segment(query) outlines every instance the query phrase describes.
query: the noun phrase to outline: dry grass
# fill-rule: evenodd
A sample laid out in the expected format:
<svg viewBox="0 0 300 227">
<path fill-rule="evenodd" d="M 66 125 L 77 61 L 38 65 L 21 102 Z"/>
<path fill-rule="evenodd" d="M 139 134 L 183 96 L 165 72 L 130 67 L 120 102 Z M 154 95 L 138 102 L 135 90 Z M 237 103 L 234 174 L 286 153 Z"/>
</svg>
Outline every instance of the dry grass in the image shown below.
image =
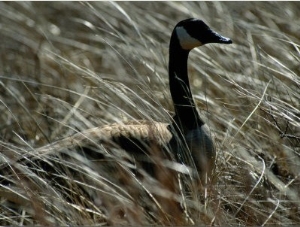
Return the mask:
<svg viewBox="0 0 300 227">
<path fill-rule="evenodd" d="M 117 2 L 50 3 L 42 2 L 1 2 L 0 7 L 0 88 L 0 144 L 1 153 L 0 176 L 0 225 L 38 224 L 43 225 L 96 225 L 119 224 L 183 225 L 192 224 L 221 225 L 300 225 L 300 108 L 299 104 L 300 96 L 300 34 L 299 25 L 300 4 L 296 2 L 253 2 L 249 3 L 229 2 Z M 189 179 L 182 178 L 179 184 L 173 171 L 158 159 L 156 169 L 157 179 L 153 179 L 131 162 L 125 161 L 131 158 L 115 146 L 105 146 L 92 139 L 85 151 L 62 146 L 42 156 L 37 151 L 58 140 L 93 127 L 102 126 L 109 123 L 143 119 L 169 122 L 172 109 L 168 87 L 167 67 L 170 32 L 178 21 L 190 17 L 201 18 L 217 31 L 233 40 L 233 45 L 210 45 L 191 51 L 189 62 L 192 90 L 201 114 L 211 129 L 217 146 L 216 170 L 214 174 L 216 185 L 204 196 L 191 188 Z M 106 160 L 91 160 L 84 157 L 86 151 L 95 152 Z M 160 154 L 159 148 L 154 145 L 151 150 L 156 154 Z"/>
</svg>

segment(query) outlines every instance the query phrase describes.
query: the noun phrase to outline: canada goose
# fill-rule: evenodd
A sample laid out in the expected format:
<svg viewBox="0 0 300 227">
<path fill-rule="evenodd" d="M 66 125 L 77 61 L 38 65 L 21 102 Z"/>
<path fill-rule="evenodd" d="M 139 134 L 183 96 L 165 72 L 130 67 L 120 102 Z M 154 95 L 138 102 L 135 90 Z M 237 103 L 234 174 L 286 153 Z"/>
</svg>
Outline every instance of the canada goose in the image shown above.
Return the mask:
<svg viewBox="0 0 300 227">
<path fill-rule="evenodd" d="M 190 153 L 201 180 L 203 183 L 207 182 L 208 178 L 213 170 L 215 158 L 215 149 L 211 138 L 208 129 L 199 115 L 192 97 L 188 76 L 187 63 L 189 53 L 193 48 L 210 43 L 217 43 L 230 44 L 233 42 L 228 38 L 224 37 L 209 28 L 202 20 L 192 18 L 181 21 L 177 24 L 174 29 L 171 36 L 169 52 L 169 76 L 170 90 L 174 105 L 175 113 L 172 124 L 169 128 L 173 136 L 170 142 L 170 145 L 172 149 L 177 155 L 180 161 L 184 161 L 185 157 L 182 156 Z"/>
<path fill-rule="evenodd" d="M 169 82 L 171 95 L 174 105 L 175 114 L 172 123 L 169 125 L 165 123 L 141 121 L 143 122 L 124 122 L 124 124 L 115 124 L 89 129 L 57 142 L 48 145 L 37 150 L 39 154 L 44 153 L 48 153 L 49 151 L 59 149 L 59 147 L 68 148 L 72 146 L 79 146 L 83 147 L 92 141 L 113 141 L 122 148 L 132 153 L 138 146 L 141 151 L 145 148 L 142 143 L 146 142 L 148 144 L 154 141 L 158 145 L 163 147 L 168 146 L 173 154 L 180 163 L 193 163 L 202 183 L 206 183 L 214 167 L 215 155 L 215 149 L 208 130 L 198 113 L 191 93 L 188 75 L 187 63 L 189 53 L 193 48 L 210 43 L 215 43 L 230 44 L 233 42 L 228 38 L 224 37 L 209 28 L 202 20 L 191 18 L 179 22 L 175 27 L 171 36 L 169 48 Z"/>
</svg>

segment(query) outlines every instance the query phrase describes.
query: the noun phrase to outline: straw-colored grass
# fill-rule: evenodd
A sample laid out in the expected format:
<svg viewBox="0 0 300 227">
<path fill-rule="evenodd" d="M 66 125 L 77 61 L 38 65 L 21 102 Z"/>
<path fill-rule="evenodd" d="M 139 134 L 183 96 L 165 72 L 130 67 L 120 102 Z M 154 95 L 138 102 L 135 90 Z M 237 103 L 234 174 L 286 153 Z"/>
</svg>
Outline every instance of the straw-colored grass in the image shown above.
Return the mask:
<svg viewBox="0 0 300 227">
<path fill-rule="evenodd" d="M 295 2 L 71 2 L 0 2 L 0 150 L 0 225 L 111 225 L 115 224 L 148 225 L 299 225 L 300 219 L 300 57 L 300 4 Z M 207 45 L 192 51 L 189 60 L 189 73 L 193 94 L 201 115 L 211 130 L 217 150 L 216 168 L 214 172 L 215 185 L 205 192 L 194 190 L 187 175 L 177 173 L 159 158 L 154 171 L 158 177 L 152 178 L 122 150 L 112 144 L 97 143 L 97 135 L 88 134 L 88 129 L 125 121 L 150 120 L 166 123 L 170 122 L 173 109 L 169 91 L 167 70 L 169 37 L 174 26 L 179 20 L 194 17 L 202 19 L 219 33 L 232 39 L 233 45 Z M 155 154 L 160 154 L 160 148 L 154 145 L 151 150 Z M 82 141 L 71 136 L 80 131 Z M 87 153 L 96 154 L 93 160 L 85 157 Z"/>
</svg>

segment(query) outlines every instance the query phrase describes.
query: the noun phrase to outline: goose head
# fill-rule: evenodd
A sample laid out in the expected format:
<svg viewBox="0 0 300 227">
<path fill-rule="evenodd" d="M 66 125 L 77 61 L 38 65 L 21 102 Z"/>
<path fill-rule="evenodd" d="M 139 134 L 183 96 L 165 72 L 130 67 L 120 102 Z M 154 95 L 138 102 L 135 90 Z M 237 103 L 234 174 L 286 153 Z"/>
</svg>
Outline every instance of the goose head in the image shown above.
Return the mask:
<svg viewBox="0 0 300 227">
<path fill-rule="evenodd" d="M 222 36 L 216 32 L 211 29 L 208 25 L 201 20 L 199 19 L 190 18 L 179 22 L 175 27 L 173 31 L 173 36 L 176 36 L 180 46 L 183 50 L 185 50 L 189 51 L 196 47 L 198 47 L 208 43 L 214 43 L 231 44 L 232 42 L 229 38 Z"/>
</svg>

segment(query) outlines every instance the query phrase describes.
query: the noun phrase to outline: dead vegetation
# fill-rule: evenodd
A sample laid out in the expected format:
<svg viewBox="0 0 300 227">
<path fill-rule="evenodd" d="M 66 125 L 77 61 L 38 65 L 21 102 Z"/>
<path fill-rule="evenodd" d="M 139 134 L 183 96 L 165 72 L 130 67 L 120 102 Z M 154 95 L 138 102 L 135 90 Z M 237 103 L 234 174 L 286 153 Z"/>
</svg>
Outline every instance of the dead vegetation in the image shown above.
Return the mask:
<svg viewBox="0 0 300 227">
<path fill-rule="evenodd" d="M 0 150 L 0 215 L 0 225 L 113 225 L 117 224 L 132 225 L 150 224 L 155 225 L 300 225 L 300 156 L 300 97 L 299 4 L 295 2 L 142 2 L 74 2 L 1 2 L 0 7 L 0 88 Z M 191 51 L 189 62 L 192 90 L 201 115 L 212 131 L 217 148 L 216 169 L 214 173 L 215 183 L 213 187 L 199 193 L 194 187 L 188 173 L 189 169 L 177 163 L 167 162 L 160 155 L 162 150 L 154 143 L 150 146 L 152 158 L 157 164 L 154 170 L 155 178 L 150 177 L 129 154 L 125 153 L 113 144 L 99 144 L 96 137 L 85 133 L 92 128 L 125 121 L 147 120 L 168 123 L 172 114 L 172 105 L 169 92 L 167 72 L 168 44 L 172 29 L 177 22 L 188 17 L 201 18 L 216 30 L 232 39 L 234 44 L 229 46 L 208 46 Z M 79 132 L 88 143 L 82 144 L 73 135 Z M 74 143 L 66 145 L 60 141 L 65 138 L 75 138 Z"/>
</svg>

